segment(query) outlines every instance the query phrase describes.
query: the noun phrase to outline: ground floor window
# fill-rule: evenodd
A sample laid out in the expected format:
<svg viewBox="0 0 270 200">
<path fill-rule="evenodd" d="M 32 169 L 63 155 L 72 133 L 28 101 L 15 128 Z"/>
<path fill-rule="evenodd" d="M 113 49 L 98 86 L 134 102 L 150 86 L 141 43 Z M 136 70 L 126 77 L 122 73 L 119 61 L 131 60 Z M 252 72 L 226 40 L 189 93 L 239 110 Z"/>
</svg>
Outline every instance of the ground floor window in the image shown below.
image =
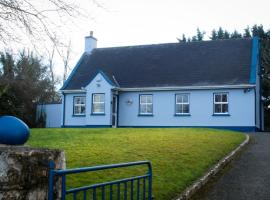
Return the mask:
<svg viewBox="0 0 270 200">
<path fill-rule="evenodd" d="M 228 99 L 228 93 L 214 93 L 214 114 L 226 114 L 230 113 L 228 111 L 229 104 Z"/>
<path fill-rule="evenodd" d="M 105 114 L 105 94 L 103 93 L 93 93 L 92 98 L 92 113 L 95 114 Z"/>
<path fill-rule="evenodd" d="M 85 96 L 75 96 L 73 102 L 73 115 L 85 115 L 86 106 L 85 101 L 86 97 L 85 99 Z"/>
<path fill-rule="evenodd" d="M 190 111 L 189 94 L 176 94 L 175 97 L 175 104 L 176 102 L 175 109 L 175 114 L 178 115 L 182 115 L 189 114 L 190 112 Z"/>
<path fill-rule="evenodd" d="M 139 109 L 139 114 L 142 115 L 152 115 L 153 113 L 153 96 L 150 94 L 142 94 L 141 96 L 140 94 L 139 102 L 140 100 Z"/>
</svg>

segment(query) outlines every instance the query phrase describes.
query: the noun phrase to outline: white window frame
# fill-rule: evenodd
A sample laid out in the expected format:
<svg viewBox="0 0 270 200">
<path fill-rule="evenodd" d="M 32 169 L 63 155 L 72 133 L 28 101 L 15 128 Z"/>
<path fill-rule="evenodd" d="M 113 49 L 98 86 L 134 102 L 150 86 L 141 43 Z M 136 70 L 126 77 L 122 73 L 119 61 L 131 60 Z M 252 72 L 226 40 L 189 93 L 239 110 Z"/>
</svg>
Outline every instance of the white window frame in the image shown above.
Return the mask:
<svg viewBox="0 0 270 200">
<path fill-rule="evenodd" d="M 73 101 L 73 115 L 76 116 L 85 116 L 86 110 L 86 97 L 84 96 L 74 96 Z M 75 103 L 77 102 L 76 99 L 84 99 L 84 103 Z M 75 107 L 78 107 L 79 112 L 77 113 L 74 112 L 76 111 Z M 82 112 L 82 107 L 84 107 L 84 112 Z M 79 101 L 82 102 L 82 100 Z"/>
<path fill-rule="evenodd" d="M 92 96 L 92 114 L 105 114 L 105 93 L 93 93 Z M 95 112 L 94 109 L 94 104 L 103 104 L 104 105 L 103 108 L 104 108 L 103 112 Z M 104 96 L 103 100 L 104 98 L 104 101 L 96 101 L 95 103 L 94 98 L 95 100 L 94 96 L 97 95 L 103 95 Z"/>
<path fill-rule="evenodd" d="M 190 95 L 189 93 L 177 93 L 179 94 L 175 94 L 175 115 L 190 115 Z M 177 96 L 187 96 L 188 100 L 187 102 L 177 102 Z M 184 111 L 183 106 L 184 105 L 188 105 L 189 111 L 189 112 L 183 112 Z M 178 112 L 177 111 L 177 105 L 180 105 L 182 109 L 182 112 Z"/>
<path fill-rule="evenodd" d="M 153 115 L 153 95 L 151 94 L 140 94 L 139 97 L 139 115 Z M 151 108 L 152 112 L 150 113 L 151 112 L 141 112 L 141 109 L 142 105 L 151 106 Z M 151 98 L 151 103 L 148 103 L 146 99 L 146 102 L 143 102 L 141 101 L 143 96 L 150 96 Z M 145 110 L 147 111 L 147 109 Z"/>
<path fill-rule="evenodd" d="M 213 111 L 214 115 L 224 115 L 229 114 L 229 93 L 227 92 L 217 92 L 219 93 L 214 93 L 213 98 Z M 216 105 L 221 105 L 221 112 L 215 112 L 216 109 L 215 108 Z M 221 95 L 221 100 L 220 102 L 216 102 L 216 95 Z M 222 110 L 223 105 L 227 105 L 227 112 L 222 112 L 223 108 Z M 223 103 L 222 99 L 222 95 L 226 95 L 227 96 L 226 100 L 227 99 L 226 103 L 225 100 Z"/>
</svg>

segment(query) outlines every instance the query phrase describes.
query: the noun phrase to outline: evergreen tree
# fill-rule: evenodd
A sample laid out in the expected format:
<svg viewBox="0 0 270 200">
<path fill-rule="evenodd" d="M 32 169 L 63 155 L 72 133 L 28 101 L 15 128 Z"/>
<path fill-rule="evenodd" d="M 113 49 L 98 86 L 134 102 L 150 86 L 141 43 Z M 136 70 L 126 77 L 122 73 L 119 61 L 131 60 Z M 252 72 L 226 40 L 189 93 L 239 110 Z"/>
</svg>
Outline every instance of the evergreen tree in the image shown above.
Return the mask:
<svg viewBox="0 0 270 200">
<path fill-rule="evenodd" d="M 242 34 L 241 34 L 237 31 L 235 29 L 233 33 L 232 31 L 230 38 L 234 39 L 241 38 L 242 38 Z"/>
<path fill-rule="evenodd" d="M 192 36 L 191 41 L 193 42 L 198 41 L 197 36 Z"/>
<path fill-rule="evenodd" d="M 217 40 L 218 38 L 217 33 L 215 29 L 213 29 L 211 33 L 210 39 L 213 40 Z"/>
<path fill-rule="evenodd" d="M 186 36 L 185 38 L 185 34 L 182 34 L 182 38 L 181 39 L 177 38 L 179 42 L 184 43 L 188 42 L 187 41 Z"/>
<path fill-rule="evenodd" d="M 230 34 L 226 29 L 224 32 L 224 38 L 222 39 L 230 39 Z"/>
<path fill-rule="evenodd" d="M 244 32 L 243 37 L 246 38 L 250 38 L 251 36 L 251 34 L 249 26 L 246 26 L 248 27 L 244 29 Z"/>
<path fill-rule="evenodd" d="M 257 26 L 259 25 L 254 25 L 251 30 L 252 30 L 252 36 L 255 37 L 255 36 L 261 38 L 261 39 L 265 39 L 267 35 L 266 34 L 262 25 Z"/>
<path fill-rule="evenodd" d="M 202 32 L 202 30 L 201 32 L 199 28 L 197 28 L 197 38 L 196 36 L 197 41 L 203 41 L 205 33 L 205 31 Z"/>
<path fill-rule="evenodd" d="M 261 68 L 262 88 L 262 96 L 263 96 L 265 100 L 264 103 L 265 107 L 265 111 L 268 111 L 264 114 L 268 115 L 268 118 L 270 118 L 270 107 L 269 109 L 270 103 L 270 31 L 266 32 L 263 31 L 263 27 L 261 25 L 259 26 L 253 26 L 252 29 L 253 36 L 255 36 L 259 38 L 260 42 L 260 64 Z M 270 121 L 264 123 L 268 123 L 269 128 L 270 126 Z"/>
<path fill-rule="evenodd" d="M 19 55 L 18 60 L 17 58 L 14 62 L 14 58 L 12 54 L 5 52 L 6 53 L 1 53 L 1 57 L 0 61 L 2 65 L 2 68 L 0 68 L 1 73 L 0 80 L 0 115 L 13 115 L 18 117 L 25 121 L 29 126 L 33 127 L 35 124 L 36 108 L 37 104 L 41 103 L 50 102 L 55 100 L 59 97 L 56 92 L 51 90 L 53 82 L 51 81 L 51 77 L 47 66 L 42 64 L 42 60 L 31 53 L 23 51 Z"/>
<path fill-rule="evenodd" d="M 217 38 L 220 39 L 224 39 L 224 32 L 222 28 L 220 26 L 217 32 Z"/>
<path fill-rule="evenodd" d="M 0 62 L 2 63 L 3 69 L 2 75 L 4 79 L 12 81 L 14 78 L 14 71 L 15 65 L 13 57 L 10 53 L 5 53 L 7 54 L 0 53 Z"/>
</svg>

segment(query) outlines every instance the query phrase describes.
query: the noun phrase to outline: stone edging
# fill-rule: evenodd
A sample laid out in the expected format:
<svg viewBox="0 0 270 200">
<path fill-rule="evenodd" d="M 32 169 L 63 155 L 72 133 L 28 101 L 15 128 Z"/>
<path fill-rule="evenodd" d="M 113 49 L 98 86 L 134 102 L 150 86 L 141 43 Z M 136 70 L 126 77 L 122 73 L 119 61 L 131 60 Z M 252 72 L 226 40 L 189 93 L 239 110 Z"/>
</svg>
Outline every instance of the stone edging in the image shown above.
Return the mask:
<svg viewBox="0 0 270 200">
<path fill-rule="evenodd" d="M 246 135 L 246 138 L 244 142 L 243 142 L 235 149 L 220 161 L 205 174 L 178 196 L 175 200 L 187 200 L 189 199 L 200 189 L 212 178 L 226 166 L 236 155 L 243 147 L 247 145 L 250 139 L 249 135 Z"/>
</svg>

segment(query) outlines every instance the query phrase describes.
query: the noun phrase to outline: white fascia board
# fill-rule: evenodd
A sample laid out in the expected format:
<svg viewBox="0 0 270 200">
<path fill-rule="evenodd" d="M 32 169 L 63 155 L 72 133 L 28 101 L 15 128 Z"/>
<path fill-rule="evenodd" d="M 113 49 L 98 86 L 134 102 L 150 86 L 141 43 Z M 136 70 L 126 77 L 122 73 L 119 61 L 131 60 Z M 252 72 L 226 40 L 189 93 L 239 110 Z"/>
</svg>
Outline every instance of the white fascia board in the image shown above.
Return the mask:
<svg viewBox="0 0 270 200">
<path fill-rule="evenodd" d="M 59 91 L 66 94 L 75 93 L 86 93 L 86 89 L 82 89 L 80 90 L 61 90 Z"/>
<path fill-rule="evenodd" d="M 218 89 L 242 89 L 255 88 L 255 85 L 249 84 L 244 84 L 240 85 L 231 85 L 213 86 L 192 86 L 176 87 L 153 87 L 135 88 L 115 88 L 115 90 L 122 91 L 162 91 L 179 90 L 201 90 Z"/>
</svg>

